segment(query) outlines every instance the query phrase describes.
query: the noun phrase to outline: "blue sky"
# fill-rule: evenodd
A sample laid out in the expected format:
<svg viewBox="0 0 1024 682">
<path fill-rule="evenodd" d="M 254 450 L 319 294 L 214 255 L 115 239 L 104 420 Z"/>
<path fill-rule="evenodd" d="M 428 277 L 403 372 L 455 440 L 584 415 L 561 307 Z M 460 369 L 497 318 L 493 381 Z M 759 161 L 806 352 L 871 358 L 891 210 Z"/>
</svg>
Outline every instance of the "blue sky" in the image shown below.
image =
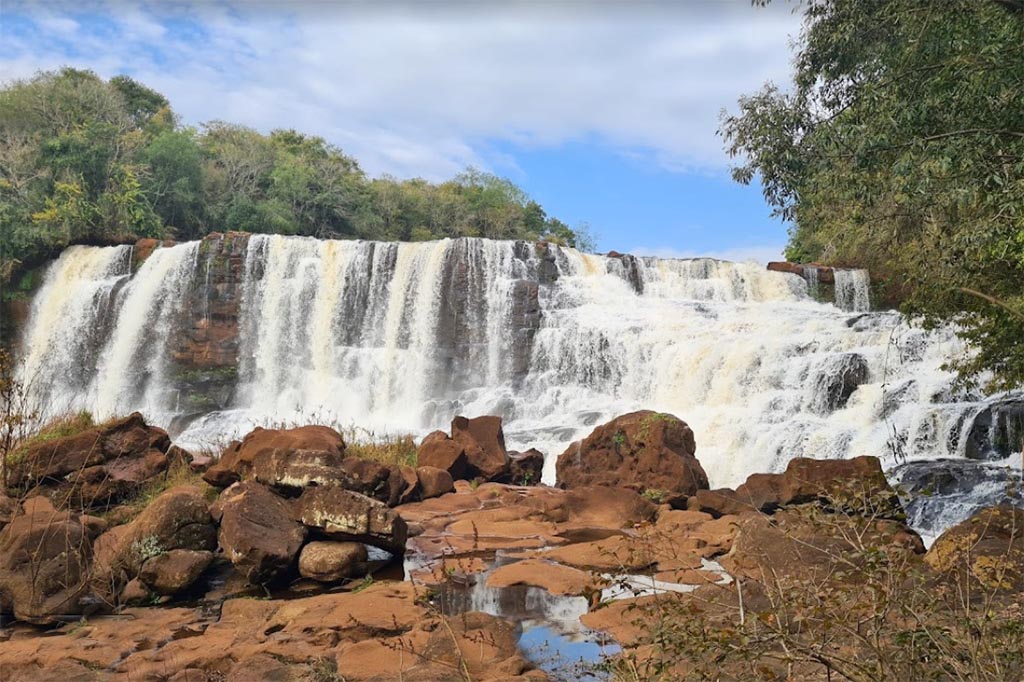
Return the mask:
<svg viewBox="0 0 1024 682">
<path fill-rule="evenodd" d="M 166 3 L 87 0 L 73 3 L 5 1 L 0 20 L 0 79 L 7 81 L 66 64 L 93 70 L 105 77 L 126 73 L 163 92 L 188 125 L 220 118 L 266 131 L 283 126 L 322 135 L 358 159 L 369 173 L 440 180 L 471 165 L 512 178 L 554 215 L 573 225 L 585 220 L 598 237 L 598 249 L 685 256 L 700 255 L 764 260 L 777 257 L 785 241 L 785 226 L 771 218 L 758 188 L 733 184 L 717 130 L 719 112 L 767 80 L 786 83 L 790 70 L 788 41 L 799 32 L 799 18 L 785 2 L 754 9 L 747 0 L 650 2 L 356 3 L 222 1 Z"/>
</svg>

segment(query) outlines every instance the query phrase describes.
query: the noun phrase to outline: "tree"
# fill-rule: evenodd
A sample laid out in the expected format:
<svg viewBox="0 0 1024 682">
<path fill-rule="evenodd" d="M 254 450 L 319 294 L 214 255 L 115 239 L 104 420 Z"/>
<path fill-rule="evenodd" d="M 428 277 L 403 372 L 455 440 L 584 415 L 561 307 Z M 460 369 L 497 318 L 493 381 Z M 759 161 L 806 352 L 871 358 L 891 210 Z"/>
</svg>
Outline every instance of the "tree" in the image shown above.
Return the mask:
<svg viewBox="0 0 1024 682">
<path fill-rule="evenodd" d="M 163 223 L 179 238 L 193 238 L 201 236 L 200 229 L 203 207 L 202 202 L 203 162 L 202 151 L 195 138 L 195 130 L 187 128 L 180 130 L 168 130 L 157 135 L 140 153 L 139 158 L 150 170 L 145 184 L 146 192 L 153 207 Z"/>
<path fill-rule="evenodd" d="M 63 68 L 0 87 L 0 282 L 10 282 L 20 271 L 42 262 L 73 242 L 128 240 L 141 236 L 192 240 L 220 230 L 309 235 L 324 238 L 419 240 L 467 236 L 531 240 L 546 234 L 572 245 L 578 234 L 551 217 L 511 181 L 472 169 L 440 185 L 420 179 L 367 178 L 355 160 L 320 137 L 291 130 L 276 130 L 267 135 L 246 127 L 218 121 L 208 122 L 199 131 L 180 126 L 165 96 L 124 75 L 105 81 L 91 71 Z"/>
<path fill-rule="evenodd" d="M 791 222 L 788 258 L 869 267 L 886 295 L 929 324 L 955 320 L 975 352 L 957 365 L 965 379 L 992 373 L 989 386 L 996 390 L 1024 383 L 1024 323 L 1006 310 L 1024 310 L 1024 108 L 1024 16 L 1015 3 L 967 0 L 811 0 L 803 5 L 804 26 L 796 52 L 794 83 L 786 90 L 768 83 L 760 92 L 740 99 L 738 114 L 723 115 L 722 131 L 729 154 L 740 159 L 733 178 L 748 184 L 758 174 L 766 197 L 778 216 Z M 967 291 L 978 291 L 1005 304 L 1001 308 Z"/>
</svg>

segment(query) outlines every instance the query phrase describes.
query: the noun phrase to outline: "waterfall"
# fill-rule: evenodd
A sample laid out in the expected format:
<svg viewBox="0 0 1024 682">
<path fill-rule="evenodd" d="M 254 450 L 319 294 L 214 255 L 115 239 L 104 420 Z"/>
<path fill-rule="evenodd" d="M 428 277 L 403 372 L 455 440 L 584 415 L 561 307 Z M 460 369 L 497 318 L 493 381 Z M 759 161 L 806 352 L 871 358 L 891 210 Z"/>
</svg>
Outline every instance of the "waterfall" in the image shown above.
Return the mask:
<svg viewBox="0 0 1024 682">
<path fill-rule="evenodd" d="M 164 372 L 167 341 L 174 332 L 176 317 L 196 270 L 197 242 L 168 249 L 156 249 L 134 277 L 130 277 L 132 247 L 69 247 L 49 269 L 35 300 L 23 341 L 24 359 L 19 368 L 19 377 L 29 387 L 43 417 L 87 409 L 100 419 L 139 409 L 159 420 L 175 409 L 166 391 Z"/>
<path fill-rule="evenodd" d="M 820 278 L 819 267 L 812 265 L 804 266 L 804 275 L 807 282 L 808 294 L 815 300 L 820 300 Z"/>
<path fill-rule="evenodd" d="M 870 310 L 870 280 L 868 271 L 863 269 L 834 269 L 835 285 L 835 295 L 836 305 L 844 310 L 854 312 L 865 312 Z"/>
<path fill-rule="evenodd" d="M 255 424 L 325 420 L 375 431 L 423 433 L 446 425 L 454 415 L 501 414 L 510 448 L 536 447 L 548 454 L 548 481 L 557 455 L 600 422 L 639 408 L 670 412 L 690 423 L 712 486 L 735 486 L 752 472 L 781 470 L 792 456 L 841 457 L 873 453 L 887 462 L 966 456 L 977 439 L 987 398 L 956 391 L 944 364 L 964 351 L 953 330 L 915 328 L 894 312 L 868 312 L 867 272 L 836 270 L 837 305 L 816 302 L 799 276 L 709 258 L 680 260 L 590 255 L 552 245 L 471 239 L 402 244 L 256 235 L 239 240 L 236 254 L 215 239 L 158 249 L 131 275 L 129 247 L 71 247 L 49 268 L 24 334 L 21 372 L 32 377 L 35 396 L 52 410 L 90 409 L 98 418 L 140 408 L 186 446 L 243 434 Z M 201 394 L 215 381 L 225 398 L 213 406 Z"/>
</svg>

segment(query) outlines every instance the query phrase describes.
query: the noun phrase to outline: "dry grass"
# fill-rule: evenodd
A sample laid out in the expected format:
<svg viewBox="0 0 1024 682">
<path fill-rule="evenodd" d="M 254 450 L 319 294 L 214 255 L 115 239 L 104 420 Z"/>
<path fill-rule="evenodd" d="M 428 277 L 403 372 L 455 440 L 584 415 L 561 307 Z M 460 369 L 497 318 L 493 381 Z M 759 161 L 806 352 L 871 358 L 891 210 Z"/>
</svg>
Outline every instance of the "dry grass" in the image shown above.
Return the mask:
<svg viewBox="0 0 1024 682">
<path fill-rule="evenodd" d="M 18 441 L 7 459 L 12 462 L 17 461 L 28 448 L 33 446 L 67 437 L 76 435 L 97 425 L 89 411 L 84 411 L 74 414 L 62 415 L 51 420 L 30 434 Z"/>
<path fill-rule="evenodd" d="M 386 464 L 417 466 L 417 446 L 413 436 L 406 434 L 402 435 L 378 434 L 368 430 L 355 427 L 344 429 L 343 435 L 346 445 L 346 455 L 375 461 Z"/>
<path fill-rule="evenodd" d="M 181 460 L 175 460 L 163 473 L 153 477 L 142 486 L 134 496 L 101 515 L 114 525 L 118 525 L 129 522 L 136 517 L 161 494 L 177 486 L 189 485 L 202 489 L 207 499 L 212 502 L 218 495 L 220 491 L 203 480 L 201 473 L 192 470 L 188 462 Z"/>
</svg>

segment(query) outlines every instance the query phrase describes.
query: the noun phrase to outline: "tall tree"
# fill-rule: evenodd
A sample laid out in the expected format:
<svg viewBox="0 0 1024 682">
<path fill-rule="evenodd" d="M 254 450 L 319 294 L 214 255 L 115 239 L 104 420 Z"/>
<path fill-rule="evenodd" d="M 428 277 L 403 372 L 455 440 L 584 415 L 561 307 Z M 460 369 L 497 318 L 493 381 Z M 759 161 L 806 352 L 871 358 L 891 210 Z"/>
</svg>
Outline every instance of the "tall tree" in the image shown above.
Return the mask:
<svg viewBox="0 0 1024 682">
<path fill-rule="evenodd" d="M 791 221 L 789 258 L 868 266 L 888 294 L 930 324 L 954 319 L 974 350 L 958 366 L 964 377 L 988 376 L 991 389 L 1007 388 L 1024 383 L 1024 319 L 1013 311 L 1024 311 L 1024 103 L 1024 15 L 1019 2 L 988 0 L 811 0 L 802 4 L 804 23 L 795 58 L 793 85 L 783 89 L 769 83 L 760 92 L 740 99 L 738 113 L 723 116 L 722 131 L 729 153 L 740 160 L 732 175 L 745 184 L 759 174 L 765 197 L 780 217 Z"/>
</svg>

